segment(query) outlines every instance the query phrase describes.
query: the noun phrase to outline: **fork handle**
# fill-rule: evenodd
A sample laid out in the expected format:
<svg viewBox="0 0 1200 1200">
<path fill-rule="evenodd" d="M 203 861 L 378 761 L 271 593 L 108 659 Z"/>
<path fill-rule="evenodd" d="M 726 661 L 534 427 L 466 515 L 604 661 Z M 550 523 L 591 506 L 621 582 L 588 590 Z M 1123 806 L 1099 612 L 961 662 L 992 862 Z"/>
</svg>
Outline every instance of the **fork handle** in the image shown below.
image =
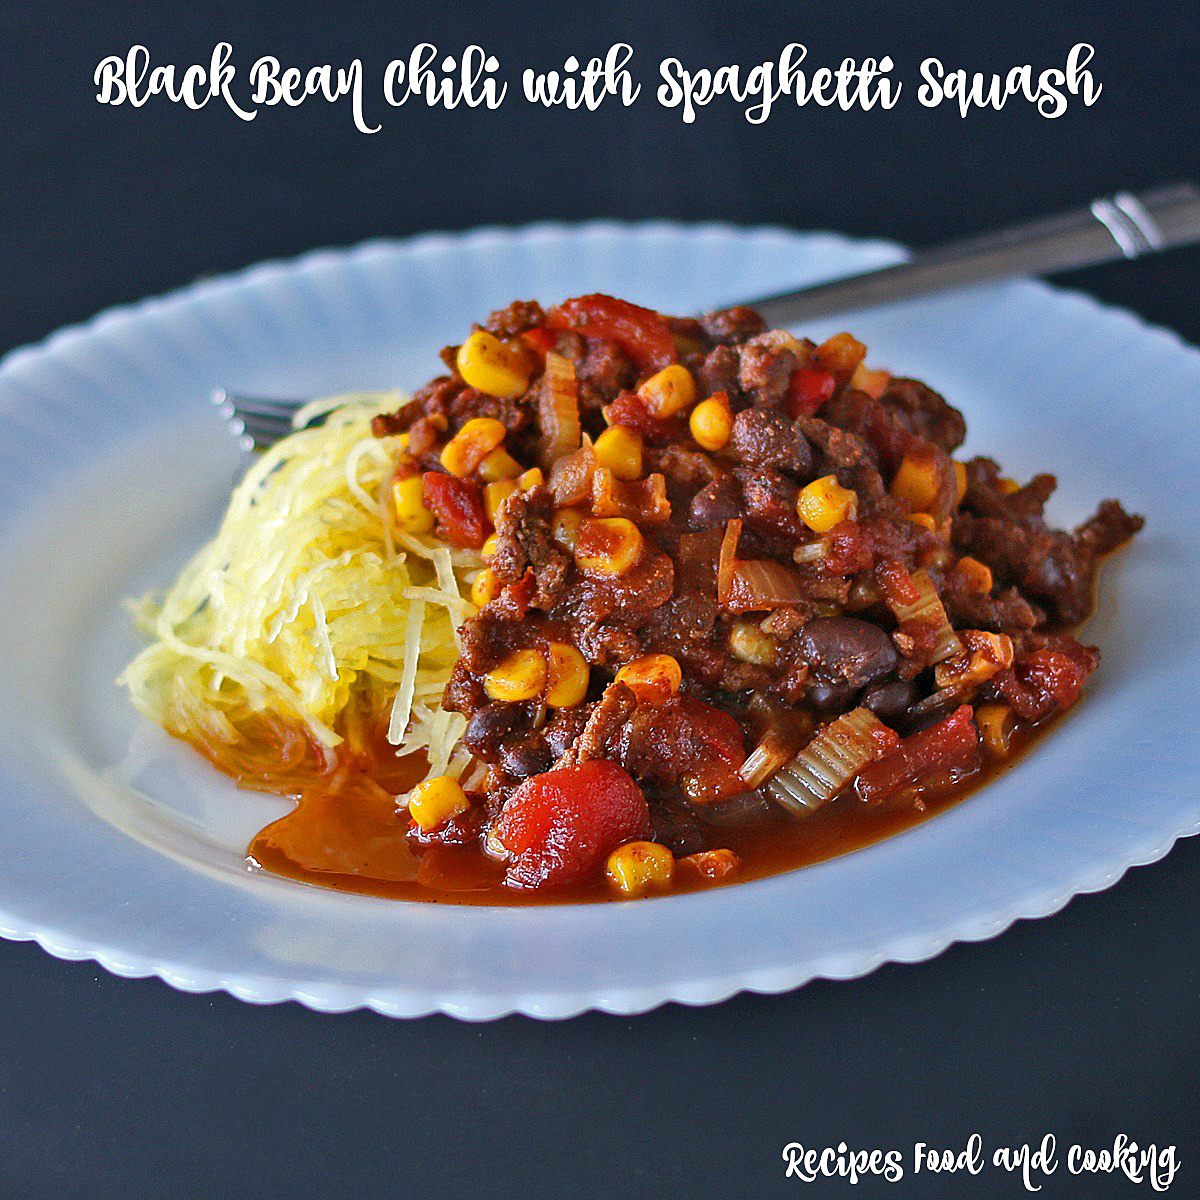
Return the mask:
<svg viewBox="0 0 1200 1200">
<path fill-rule="evenodd" d="M 861 309 L 916 296 L 947 291 L 999 278 L 1054 273 L 1200 242 L 1200 189 L 1186 182 L 1134 195 L 1125 191 L 1094 201 L 1088 206 L 984 235 L 917 251 L 904 263 L 849 278 L 747 302 L 761 314 L 770 329 L 846 310 Z"/>
</svg>

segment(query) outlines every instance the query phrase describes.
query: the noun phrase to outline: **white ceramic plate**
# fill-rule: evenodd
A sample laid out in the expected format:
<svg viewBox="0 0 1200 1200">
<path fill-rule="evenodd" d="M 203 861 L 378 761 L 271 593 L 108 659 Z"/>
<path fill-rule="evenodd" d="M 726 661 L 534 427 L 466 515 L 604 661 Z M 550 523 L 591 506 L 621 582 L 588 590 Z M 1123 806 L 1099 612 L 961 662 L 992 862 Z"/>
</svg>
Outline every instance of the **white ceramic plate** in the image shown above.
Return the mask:
<svg viewBox="0 0 1200 1200">
<path fill-rule="evenodd" d="M 244 845 L 285 803 L 239 792 L 181 747 L 138 720 L 112 681 L 137 645 L 118 603 L 170 575 L 214 528 L 240 457 L 205 400 L 214 383 L 263 394 L 319 394 L 364 387 L 415 386 L 437 370 L 436 349 L 509 299 L 608 291 L 681 313 L 897 259 L 895 246 L 771 230 L 608 224 L 424 237 L 272 264 L 109 314 L 10 356 L 0 367 L 0 603 L 7 650 L 0 660 L 0 932 L 67 958 L 92 958 L 123 976 L 157 975 L 183 990 L 223 989 L 254 1002 L 296 999 L 315 1008 L 488 1018 L 514 1011 L 555 1018 L 594 1008 L 629 1014 L 669 1000 L 706 1004 L 743 989 L 778 992 L 817 976 L 852 978 L 887 960 L 927 959 L 956 939 L 984 939 L 1019 918 L 1053 913 L 1075 893 L 1102 888 L 1200 828 L 1197 758 L 1197 456 L 1200 451 L 1200 354 L 1169 334 L 1081 297 L 1025 281 L 874 311 L 803 331 L 820 337 L 845 324 L 870 344 L 871 361 L 928 380 L 967 412 L 971 449 L 992 453 L 1015 475 L 1055 469 L 1062 483 L 1051 513 L 1069 525 L 1110 494 L 1149 516 L 1148 529 L 1105 572 L 1100 615 L 1088 631 L 1105 656 L 1082 704 L 1051 738 L 972 800 L 890 841 L 812 868 L 713 892 L 622 904 L 515 909 L 408 904 L 329 892 L 244 870 Z"/>
</svg>

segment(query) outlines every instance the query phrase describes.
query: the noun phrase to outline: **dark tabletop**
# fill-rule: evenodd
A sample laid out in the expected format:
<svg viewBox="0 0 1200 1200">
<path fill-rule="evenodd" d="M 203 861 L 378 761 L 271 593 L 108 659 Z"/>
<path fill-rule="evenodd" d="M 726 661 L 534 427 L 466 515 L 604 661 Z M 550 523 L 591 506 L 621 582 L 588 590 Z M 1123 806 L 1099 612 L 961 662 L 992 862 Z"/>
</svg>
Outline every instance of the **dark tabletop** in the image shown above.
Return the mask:
<svg viewBox="0 0 1200 1200">
<path fill-rule="evenodd" d="M 258 260 L 375 236 L 547 218 L 664 217 L 831 228 L 920 244 L 1051 211 L 1108 192 L 1197 176 L 1200 15 L 1194 0 L 1165 3 L 776 4 L 645 1 L 630 11 L 518 0 L 503 6 L 279 2 L 93 5 L 51 0 L 0 7 L 0 352 L 107 307 Z M 1134 870 L 1106 893 L 1075 898 L 1063 912 L 915 966 L 889 965 L 854 983 L 815 982 L 788 996 L 742 996 L 710 1009 L 669 1006 L 631 1020 L 594 1014 L 555 1024 L 515 1017 L 486 1025 L 313 1014 L 296 1003 L 257 1009 L 224 995 L 184 996 L 158 981 L 121 981 L 91 963 L 57 962 L 31 944 L 0 943 L 0 1197 L 381 1196 L 751 1196 L 755 1195 L 1025 1196 L 1020 1179 L 990 1169 L 973 1178 L 910 1176 L 915 1141 L 960 1149 L 973 1131 L 990 1147 L 1041 1140 L 1110 1146 L 1117 1134 L 1176 1147 L 1182 1165 L 1170 1194 L 1200 1196 L 1200 943 L 1200 840 L 1184 840 L 1161 863 Z M 369 80 L 423 39 L 450 53 L 473 41 L 495 53 L 515 92 L 521 65 L 545 69 L 627 40 L 645 93 L 632 108 L 538 112 L 513 97 L 497 111 L 396 108 L 373 137 L 356 132 L 344 105 L 265 110 L 249 124 L 215 104 L 197 113 L 154 101 L 138 110 L 97 105 L 91 75 L 102 58 L 143 42 L 159 62 L 202 62 L 225 39 L 243 66 L 265 52 L 301 66 L 361 58 Z M 807 43 L 813 63 L 890 53 L 910 95 L 890 113 L 780 107 L 755 127 L 728 101 L 704 110 L 692 126 L 653 101 L 657 61 L 672 54 L 691 66 L 763 62 L 792 40 Z M 923 57 L 982 71 L 1061 66 L 1074 43 L 1092 43 L 1100 100 L 1048 120 L 1023 103 L 968 116 L 911 102 Z M 1199 340 L 1198 249 L 1074 274 L 1069 283 Z M 906 1175 L 899 1184 L 785 1181 L 781 1151 L 790 1143 L 904 1150 Z M 1080 1180 L 1059 1169 L 1041 1195 L 1107 1197 L 1151 1192 L 1119 1175 Z"/>
</svg>

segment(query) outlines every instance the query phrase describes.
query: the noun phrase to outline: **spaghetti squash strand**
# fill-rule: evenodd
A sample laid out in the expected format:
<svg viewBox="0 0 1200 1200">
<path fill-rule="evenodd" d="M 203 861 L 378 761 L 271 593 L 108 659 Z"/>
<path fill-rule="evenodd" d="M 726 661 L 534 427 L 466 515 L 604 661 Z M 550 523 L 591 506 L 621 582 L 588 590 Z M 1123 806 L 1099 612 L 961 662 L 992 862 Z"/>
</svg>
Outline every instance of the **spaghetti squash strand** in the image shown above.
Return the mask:
<svg viewBox="0 0 1200 1200">
<path fill-rule="evenodd" d="M 339 725 L 351 706 L 365 703 L 381 717 L 390 711 L 389 741 L 425 751 L 431 764 L 457 772 L 466 764 L 456 751 L 462 720 L 442 712 L 437 702 L 458 654 L 457 626 L 474 611 L 464 576 L 481 565 L 480 556 L 396 529 L 389 502 L 396 439 L 372 437 L 371 417 L 399 398 L 375 394 L 317 402 L 298 414 L 298 422 L 324 415 L 321 426 L 299 429 L 265 453 L 235 490 L 217 535 L 186 566 L 171 589 L 146 596 L 132 606 L 139 624 L 153 639 L 121 676 L 139 710 L 178 736 L 203 744 L 235 739 L 248 721 L 265 716 L 298 722 L 325 747 L 340 743 Z"/>
</svg>

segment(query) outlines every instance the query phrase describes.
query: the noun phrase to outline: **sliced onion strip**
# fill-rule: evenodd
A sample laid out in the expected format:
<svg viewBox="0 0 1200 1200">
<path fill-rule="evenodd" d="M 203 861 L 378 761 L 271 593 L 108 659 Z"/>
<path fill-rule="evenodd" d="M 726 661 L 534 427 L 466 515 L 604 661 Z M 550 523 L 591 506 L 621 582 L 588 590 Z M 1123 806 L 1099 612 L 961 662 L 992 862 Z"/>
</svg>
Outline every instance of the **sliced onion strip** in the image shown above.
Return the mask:
<svg viewBox="0 0 1200 1200">
<path fill-rule="evenodd" d="M 732 519 L 727 522 L 719 553 L 717 575 L 717 593 L 718 603 L 724 607 L 730 596 L 736 559 L 736 551 L 743 523 L 738 519 Z"/>
<path fill-rule="evenodd" d="M 734 563 L 728 595 L 721 605 L 727 610 L 736 613 L 769 610 L 803 601 L 807 595 L 802 579 L 790 567 L 773 560 L 741 560 Z"/>
</svg>

